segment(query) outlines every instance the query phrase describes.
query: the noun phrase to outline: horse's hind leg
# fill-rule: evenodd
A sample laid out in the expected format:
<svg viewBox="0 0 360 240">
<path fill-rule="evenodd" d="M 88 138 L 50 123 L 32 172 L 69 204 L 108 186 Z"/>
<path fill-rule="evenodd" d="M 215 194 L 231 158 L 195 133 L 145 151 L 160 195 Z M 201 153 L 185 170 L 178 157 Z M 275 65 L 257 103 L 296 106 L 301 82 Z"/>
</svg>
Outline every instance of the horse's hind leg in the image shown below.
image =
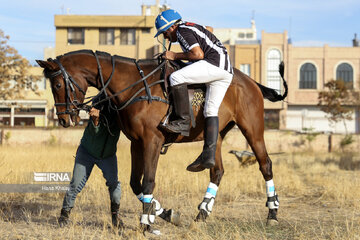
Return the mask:
<svg viewBox="0 0 360 240">
<path fill-rule="evenodd" d="M 279 207 L 279 202 L 278 197 L 275 191 L 275 188 L 273 180 L 272 162 L 267 153 L 263 135 L 264 133 L 264 124 L 263 119 L 261 114 L 261 117 L 257 116 L 256 118 L 253 115 L 253 119 L 257 119 L 259 121 L 247 119 L 242 121 L 243 124 L 238 124 L 239 129 L 240 128 L 252 149 L 256 157 L 259 164 L 260 170 L 264 178 L 266 187 L 267 199 L 266 205 L 269 209 L 269 212 L 267 220 L 267 224 L 273 225 L 277 223 L 277 211 Z"/>
<path fill-rule="evenodd" d="M 222 162 L 221 151 L 222 140 L 224 139 L 222 137 L 219 133 L 219 137 L 218 139 L 216 148 L 215 165 L 214 167 L 210 169 L 210 182 L 207 188 L 203 201 L 199 204 L 198 209 L 199 207 L 199 212 L 195 220 L 196 221 L 205 221 L 212 211 L 219 184 L 224 173 L 224 170 Z"/>
</svg>

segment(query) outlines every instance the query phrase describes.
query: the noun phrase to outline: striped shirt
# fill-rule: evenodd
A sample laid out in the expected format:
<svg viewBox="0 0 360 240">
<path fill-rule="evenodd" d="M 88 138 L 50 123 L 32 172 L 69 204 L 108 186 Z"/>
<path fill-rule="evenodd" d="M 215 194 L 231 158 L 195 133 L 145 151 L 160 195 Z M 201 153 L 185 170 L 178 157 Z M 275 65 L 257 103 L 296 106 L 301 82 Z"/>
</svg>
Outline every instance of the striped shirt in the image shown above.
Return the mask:
<svg viewBox="0 0 360 240">
<path fill-rule="evenodd" d="M 233 74 L 233 69 L 230 62 L 229 56 L 226 49 L 220 41 L 209 31 L 204 27 L 194 23 L 186 22 L 178 25 L 177 36 L 177 40 L 180 44 L 181 47 L 184 52 L 189 52 L 193 48 L 197 46 L 201 48 L 204 53 L 204 60 L 212 64 Z"/>
</svg>

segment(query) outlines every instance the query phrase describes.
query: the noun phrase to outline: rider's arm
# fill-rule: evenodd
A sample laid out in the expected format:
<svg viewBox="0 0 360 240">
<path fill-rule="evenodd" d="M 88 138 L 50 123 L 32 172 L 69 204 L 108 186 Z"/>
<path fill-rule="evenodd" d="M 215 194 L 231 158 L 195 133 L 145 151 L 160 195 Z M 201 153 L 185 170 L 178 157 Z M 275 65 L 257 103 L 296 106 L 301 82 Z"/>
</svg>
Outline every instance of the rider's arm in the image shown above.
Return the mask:
<svg viewBox="0 0 360 240">
<path fill-rule="evenodd" d="M 163 58 L 169 60 L 184 60 L 195 61 L 199 60 L 204 59 L 204 53 L 200 46 L 194 46 L 190 51 L 186 52 L 176 53 L 171 51 L 167 51 L 164 53 Z"/>
</svg>

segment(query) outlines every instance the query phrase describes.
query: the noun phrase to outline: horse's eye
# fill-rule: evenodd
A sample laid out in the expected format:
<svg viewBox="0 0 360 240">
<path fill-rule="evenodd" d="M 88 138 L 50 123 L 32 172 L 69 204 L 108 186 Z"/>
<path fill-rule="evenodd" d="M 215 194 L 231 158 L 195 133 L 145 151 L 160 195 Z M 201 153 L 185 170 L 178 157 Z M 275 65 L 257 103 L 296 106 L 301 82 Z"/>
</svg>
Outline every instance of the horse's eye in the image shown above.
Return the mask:
<svg viewBox="0 0 360 240">
<path fill-rule="evenodd" d="M 56 87 L 56 89 L 62 88 L 61 87 L 61 83 L 57 83 L 55 87 Z"/>
</svg>

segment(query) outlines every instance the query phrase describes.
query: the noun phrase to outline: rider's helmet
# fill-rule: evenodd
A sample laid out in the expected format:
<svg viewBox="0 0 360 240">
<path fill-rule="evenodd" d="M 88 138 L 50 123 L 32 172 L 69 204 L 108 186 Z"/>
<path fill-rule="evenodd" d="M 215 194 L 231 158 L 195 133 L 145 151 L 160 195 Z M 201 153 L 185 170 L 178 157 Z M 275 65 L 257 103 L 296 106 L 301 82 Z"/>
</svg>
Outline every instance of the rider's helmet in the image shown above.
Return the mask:
<svg viewBox="0 0 360 240">
<path fill-rule="evenodd" d="M 157 32 L 155 36 L 153 37 L 156 37 L 167 30 L 169 28 L 176 22 L 182 18 L 180 14 L 176 11 L 171 9 L 168 9 L 168 10 L 161 12 L 157 17 L 155 21 L 155 25 L 157 29 Z"/>
</svg>

